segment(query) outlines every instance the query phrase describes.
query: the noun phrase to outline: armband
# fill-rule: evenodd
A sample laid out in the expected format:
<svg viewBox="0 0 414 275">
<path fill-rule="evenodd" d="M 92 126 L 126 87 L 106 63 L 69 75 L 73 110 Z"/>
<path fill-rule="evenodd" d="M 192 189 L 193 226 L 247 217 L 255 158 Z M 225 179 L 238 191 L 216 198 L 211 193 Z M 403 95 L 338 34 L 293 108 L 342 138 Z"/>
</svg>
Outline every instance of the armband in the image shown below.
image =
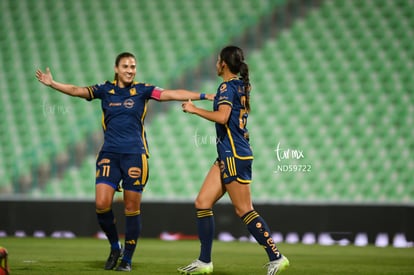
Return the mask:
<svg viewBox="0 0 414 275">
<path fill-rule="evenodd" d="M 206 94 L 205 93 L 201 93 L 200 96 L 200 100 L 205 100 L 206 98 Z"/>
</svg>

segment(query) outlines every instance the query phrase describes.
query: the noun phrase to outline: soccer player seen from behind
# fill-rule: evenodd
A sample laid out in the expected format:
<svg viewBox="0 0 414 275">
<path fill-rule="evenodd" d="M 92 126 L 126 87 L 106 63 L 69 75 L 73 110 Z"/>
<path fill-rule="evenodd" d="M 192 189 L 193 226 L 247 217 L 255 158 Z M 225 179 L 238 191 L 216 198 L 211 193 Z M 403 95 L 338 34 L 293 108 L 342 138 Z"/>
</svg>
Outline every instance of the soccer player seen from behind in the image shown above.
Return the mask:
<svg viewBox="0 0 414 275">
<path fill-rule="evenodd" d="M 104 143 L 98 155 L 96 162 L 96 176 L 95 199 L 97 220 L 101 228 L 105 233 L 110 244 L 110 254 L 103 269 L 110 270 L 116 267 L 119 257 L 123 257 L 115 270 L 122 271 L 130 271 L 132 258 L 141 230 L 141 214 L 140 209 L 142 194 L 148 179 L 148 166 L 147 159 L 149 154 L 144 125 L 144 121 L 147 109 L 148 100 L 153 99 L 159 101 L 177 100 L 182 101 L 190 98 L 194 100 L 203 99 L 213 99 L 213 95 L 207 95 L 185 90 L 167 90 L 148 84 L 135 82 L 136 68 L 136 58 L 132 53 L 124 52 L 116 57 L 114 69 L 115 73 L 114 81 L 83 87 L 58 82 L 54 80 L 48 67 L 45 72 L 37 69 L 36 76 L 41 83 L 67 95 L 83 98 L 89 101 L 100 98 L 103 115 L 102 124 L 104 135 Z M 125 218 L 125 235 L 124 248 L 120 243 L 112 207 L 115 191 L 119 190 L 123 189 L 124 210 Z"/>
<path fill-rule="evenodd" d="M 289 261 L 278 249 L 271 236 L 271 230 L 265 221 L 253 207 L 250 188 L 253 156 L 249 141 L 249 136 L 246 128 L 247 120 L 250 109 L 250 96 L 251 86 L 249 82 L 249 75 L 248 66 L 245 62 L 243 51 L 235 46 L 228 46 L 221 50 L 216 64 L 217 74 L 224 80 L 219 86 L 214 100 L 213 111 L 206 110 L 195 106 L 190 100 L 182 104 L 182 111 L 197 115 L 215 123 L 217 139 L 217 150 L 218 156 L 207 175 L 195 201 L 197 226 L 201 247 L 198 259 L 186 266 L 177 269 L 182 274 L 209 274 L 213 272 L 213 265 L 211 256 L 214 233 L 214 216 L 212 207 L 227 191 L 237 214 L 260 245 L 264 247 L 269 259 L 267 265 L 267 275 L 277 274 L 289 267 Z"/>
</svg>

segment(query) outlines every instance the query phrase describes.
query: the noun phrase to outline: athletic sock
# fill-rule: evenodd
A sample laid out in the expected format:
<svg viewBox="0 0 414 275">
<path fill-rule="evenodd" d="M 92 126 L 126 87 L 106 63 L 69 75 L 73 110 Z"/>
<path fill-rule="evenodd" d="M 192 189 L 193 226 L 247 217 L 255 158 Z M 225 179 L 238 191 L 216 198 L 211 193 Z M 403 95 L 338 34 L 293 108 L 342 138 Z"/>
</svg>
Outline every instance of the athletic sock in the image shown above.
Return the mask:
<svg viewBox="0 0 414 275">
<path fill-rule="evenodd" d="M 254 210 L 252 210 L 241 217 L 242 221 L 246 224 L 249 231 L 254 237 L 258 243 L 264 247 L 268 255 L 270 261 L 278 259 L 282 256 L 272 238 L 270 233 L 270 229 L 263 218 Z"/>
<path fill-rule="evenodd" d="M 136 248 L 137 241 L 140 235 L 142 226 L 141 219 L 140 210 L 133 212 L 127 212 L 125 213 L 126 221 L 125 244 L 123 256 L 122 260 L 126 262 L 131 263 L 132 259 L 132 257 Z"/>
<path fill-rule="evenodd" d="M 99 225 L 106 235 L 109 242 L 111 246 L 111 249 L 120 249 L 120 246 L 119 239 L 116 226 L 116 222 L 111 208 L 106 208 L 108 209 L 100 210 L 96 209 L 96 212 Z"/>
<path fill-rule="evenodd" d="M 197 224 L 198 234 L 201 245 L 199 260 L 207 263 L 211 262 L 212 243 L 213 243 L 215 223 L 212 209 L 197 209 Z"/>
</svg>

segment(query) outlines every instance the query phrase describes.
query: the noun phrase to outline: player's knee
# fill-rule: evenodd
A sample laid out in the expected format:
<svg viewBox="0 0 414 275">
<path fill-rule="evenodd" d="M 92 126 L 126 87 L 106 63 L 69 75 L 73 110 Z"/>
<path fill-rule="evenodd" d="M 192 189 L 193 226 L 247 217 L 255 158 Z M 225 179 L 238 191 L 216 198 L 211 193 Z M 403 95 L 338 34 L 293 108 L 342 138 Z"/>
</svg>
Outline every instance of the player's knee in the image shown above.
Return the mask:
<svg viewBox="0 0 414 275">
<path fill-rule="evenodd" d="M 126 213 L 131 213 L 135 212 L 140 211 L 140 206 L 136 204 L 132 204 L 133 203 L 129 204 L 125 204 L 124 211 Z"/>
<path fill-rule="evenodd" d="M 199 198 L 197 198 L 194 203 L 196 209 L 208 209 L 212 208 L 212 207 L 211 203 L 209 203 Z"/>
<path fill-rule="evenodd" d="M 240 207 L 234 206 L 235 212 L 238 217 L 242 217 L 247 213 L 253 210 L 253 208 L 251 207 Z"/>
<path fill-rule="evenodd" d="M 109 202 L 105 200 L 101 199 L 97 199 L 95 203 L 96 210 L 101 211 L 105 211 L 103 210 L 109 209 L 111 208 L 111 204 L 110 200 Z"/>
</svg>

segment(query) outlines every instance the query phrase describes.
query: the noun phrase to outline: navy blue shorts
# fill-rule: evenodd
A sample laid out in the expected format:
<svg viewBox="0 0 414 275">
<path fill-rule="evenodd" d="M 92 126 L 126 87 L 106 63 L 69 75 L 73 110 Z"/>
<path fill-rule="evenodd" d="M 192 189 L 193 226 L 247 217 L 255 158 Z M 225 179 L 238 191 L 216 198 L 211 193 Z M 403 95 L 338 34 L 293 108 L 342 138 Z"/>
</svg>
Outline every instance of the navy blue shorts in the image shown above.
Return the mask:
<svg viewBox="0 0 414 275">
<path fill-rule="evenodd" d="M 216 162 L 220 168 L 221 178 L 223 183 L 226 184 L 230 183 L 234 181 L 237 181 L 242 184 L 250 184 L 252 180 L 252 163 L 253 159 L 240 159 L 233 156 L 226 156 L 222 158 L 224 159 L 217 158 Z"/>
<path fill-rule="evenodd" d="M 149 174 L 147 156 L 144 154 L 129 154 L 106 152 L 101 151 L 97 157 L 96 166 L 96 184 L 102 183 L 107 184 L 118 190 L 122 187 L 125 190 L 141 192 L 143 191 L 148 179 L 148 172 Z M 122 180 L 122 186 L 120 185 Z"/>
</svg>

